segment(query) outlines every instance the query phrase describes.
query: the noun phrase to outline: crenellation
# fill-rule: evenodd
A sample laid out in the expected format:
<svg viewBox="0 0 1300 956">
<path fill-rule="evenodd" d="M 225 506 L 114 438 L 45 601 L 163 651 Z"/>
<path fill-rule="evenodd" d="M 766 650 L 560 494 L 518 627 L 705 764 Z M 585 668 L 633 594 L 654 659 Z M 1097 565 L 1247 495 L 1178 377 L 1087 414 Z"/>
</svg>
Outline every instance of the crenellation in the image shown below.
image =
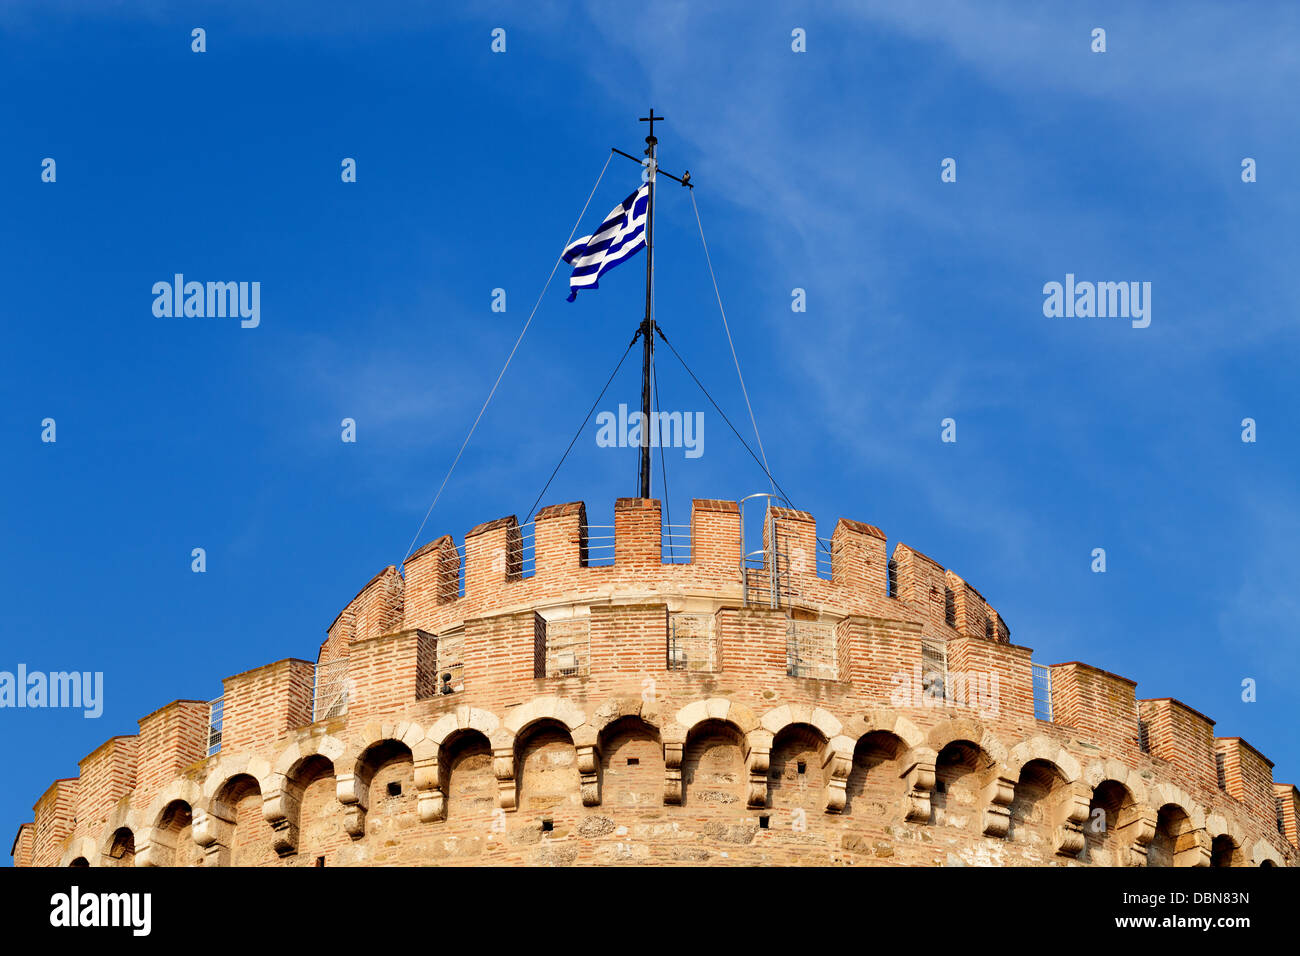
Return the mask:
<svg viewBox="0 0 1300 956">
<path fill-rule="evenodd" d="M 1218 789 L 1213 731 L 1214 721 L 1184 704 L 1171 698 L 1138 700 L 1139 717 L 1147 727 L 1147 737 L 1151 756 L 1170 761 L 1193 786 L 1212 792 Z"/>
<path fill-rule="evenodd" d="M 1272 778 L 1273 763 L 1243 739 L 1239 737 L 1217 737 L 1214 741 L 1216 753 L 1223 755 L 1226 792 L 1245 806 L 1246 811 L 1265 824 L 1276 822 L 1276 804 Z"/>
<path fill-rule="evenodd" d="M 846 603 L 850 603 L 860 610 L 866 610 L 864 604 L 873 603 L 866 596 L 885 597 L 888 592 L 888 559 L 886 553 L 886 536 L 878 527 L 841 517 L 832 533 L 830 546 L 831 552 L 832 582 L 837 590 L 846 595 Z"/>
<path fill-rule="evenodd" d="M 137 764 L 139 736 L 114 736 L 106 741 L 79 762 L 79 775 L 82 785 L 79 791 L 76 815 L 79 828 L 98 831 L 120 799 L 135 789 L 137 782 Z"/>
<path fill-rule="evenodd" d="M 660 502 L 654 499 L 618 498 L 615 504 L 614 518 L 615 552 L 615 566 L 621 570 L 634 572 L 659 568 L 662 564 L 661 551 L 662 527 Z"/>
<path fill-rule="evenodd" d="M 252 748 L 263 742 L 278 739 L 287 731 L 311 724 L 315 667 L 312 661 L 289 658 L 246 671 L 223 679 L 223 721 L 222 746 L 226 749 Z"/>
<path fill-rule="evenodd" d="M 949 625 L 947 593 L 945 570 L 936 562 L 919 552 L 898 541 L 894 547 L 893 560 L 897 569 L 898 600 L 923 615 L 923 621 L 937 629 Z"/>
<path fill-rule="evenodd" d="M 831 578 L 818 576 L 816 524 L 809 513 L 773 507 L 768 514 L 785 573 L 779 602 L 744 603 L 738 505 L 699 498 L 692 505 L 689 563 L 664 563 L 659 501 L 621 498 L 614 508 L 614 562 L 589 565 L 586 506 L 579 501 L 542 508 L 533 523 L 532 574 L 525 565 L 527 531 L 510 515 L 472 528 L 462 549 L 443 535 L 374 577 L 333 621 L 317 662 L 285 659 L 225 679 L 221 751 L 208 757 L 208 702 L 176 700 L 141 720 L 139 736 L 113 738 L 81 761 L 81 777 L 53 784 L 11 846 L 17 865 L 277 865 L 460 862 L 518 865 L 572 862 L 898 863 L 932 865 L 959 859 L 1064 865 L 1296 864 L 1297 789 L 1271 781 L 1271 764 L 1240 738 L 1213 738 L 1213 722 L 1173 699 L 1136 701 L 1134 682 L 1077 661 L 1051 666 L 1051 720 L 1036 719 L 1031 649 L 1010 643 L 1009 627 L 972 585 L 901 542 L 893 548 L 897 597 L 890 597 L 885 533 L 872 525 L 841 518 L 830 539 Z M 758 813 L 779 833 L 797 816 L 808 825 L 797 842 L 759 836 Z M 329 707 L 313 713 L 314 680 L 320 667 L 330 667 Z M 1114 831 L 1094 840 L 1082 825 L 1097 807 L 1104 807 Z M 1218 788 L 1215 754 L 1224 762 L 1224 787 Z"/>
<path fill-rule="evenodd" d="M 59 862 L 64 843 L 72 834 L 76 824 L 76 814 L 80 784 L 79 778 L 65 778 L 54 781 L 34 805 L 34 848 L 32 856 L 32 866 L 53 866 Z"/>
<path fill-rule="evenodd" d="M 1274 783 L 1274 793 L 1278 814 L 1279 830 L 1293 847 L 1300 851 L 1300 831 L 1297 826 L 1300 822 L 1300 789 L 1292 784 Z"/>
<path fill-rule="evenodd" d="M 182 771 L 194 763 L 206 759 L 208 749 L 209 705 L 206 701 L 176 700 L 139 720 L 139 740 L 137 752 L 137 798 L 145 803 L 163 789 Z"/>
<path fill-rule="evenodd" d="M 1138 709 L 1135 691 L 1137 682 L 1076 661 L 1050 665 L 1052 722 L 1070 727 L 1103 745 L 1107 751 L 1123 758 L 1134 759 L 1139 749 Z"/>
</svg>

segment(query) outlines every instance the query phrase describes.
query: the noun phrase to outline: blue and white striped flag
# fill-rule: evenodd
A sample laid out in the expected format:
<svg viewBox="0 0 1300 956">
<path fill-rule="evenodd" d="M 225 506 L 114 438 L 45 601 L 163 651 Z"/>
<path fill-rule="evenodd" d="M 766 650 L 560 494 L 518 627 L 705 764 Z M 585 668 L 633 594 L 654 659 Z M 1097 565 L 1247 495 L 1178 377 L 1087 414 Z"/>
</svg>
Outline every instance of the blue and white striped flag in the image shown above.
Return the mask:
<svg viewBox="0 0 1300 956">
<path fill-rule="evenodd" d="M 579 289 L 597 289 L 600 277 L 607 271 L 646 246 L 645 231 L 649 198 L 649 183 L 641 187 L 613 209 L 595 233 L 576 240 L 563 252 L 563 260 L 574 267 L 570 280 L 570 293 L 566 301 L 575 301 Z"/>
</svg>

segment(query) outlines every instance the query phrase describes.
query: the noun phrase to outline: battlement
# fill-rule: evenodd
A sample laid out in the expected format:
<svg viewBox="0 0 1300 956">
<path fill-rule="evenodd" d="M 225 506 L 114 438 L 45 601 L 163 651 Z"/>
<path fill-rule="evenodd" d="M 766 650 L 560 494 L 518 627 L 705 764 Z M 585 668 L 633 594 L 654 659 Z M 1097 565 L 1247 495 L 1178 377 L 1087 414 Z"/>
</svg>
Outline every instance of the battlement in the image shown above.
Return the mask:
<svg viewBox="0 0 1300 956">
<path fill-rule="evenodd" d="M 658 500 L 617 499 L 611 526 L 592 525 L 581 501 L 548 506 L 526 527 L 510 515 L 471 528 L 460 545 L 444 534 L 374 576 L 331 622 L 316 662 L 287 658 L 225 678 L 219 702 L 175 700 L 139 721 L 139 735 L 112 738 L 81 761 L 79 777 L 51 785 L 11 849 L 19 865 L 229 863 L 291 861 L 308 851 L 343 862 L 375 862 L 366 839 L 389 808 L 437 828 L 447 822 L 447 804 L 467 797 L 513 814 L 542 780 L 552 805 L 571 808 L 573 827 L 613 831 L 602 787 L 635 778 L 638 813 L 669 818 L 708 779 L 740 781 L 708 798 L 734 816 L 792 805 L 783 773 L 811 774 L 796 790 L 821 793 L 817 822 L 848 862 L 864 860 L 845 848 L 881 821 L 845 819 L 877 805 L 879 795 L 854 803 L 873 767 L 886 765 L 897 784 L 879 782 L 901 815 L 889 827 L 943 826 L 957 853 L 1026 855 L 1022 861 L 1296 864 L 1296 789 L 1272 780 L 1272 764 L 1240 738 L 1214 737 L 1213 722 L 1176 700 L 1137 700 L 1135 682 L 1078 661 L 1041 667 L 973 584 L 902 542 L 887 556 L 887 535 L 874 525 L 841 517 L 825 540 L 809 513 L 773 506 L 764 514 L 758 551 L 742 543 L 742 507 L 734 502 L 697 498 L 687 527 L 665 526 Z M 1080 828 L 1098 803 L 1113 813 L 1116 835 L 1095 841 Z M 336 817 L 336 829 L 303 835 L 307 820 Z M 1056 795 L 1033 815 L 1022 803 L 1041 791 Z M 1016 829 L 1038 835 L 1013 853 Z M 248 850 L 253 831 L 266 845 Z"/>
</svg>

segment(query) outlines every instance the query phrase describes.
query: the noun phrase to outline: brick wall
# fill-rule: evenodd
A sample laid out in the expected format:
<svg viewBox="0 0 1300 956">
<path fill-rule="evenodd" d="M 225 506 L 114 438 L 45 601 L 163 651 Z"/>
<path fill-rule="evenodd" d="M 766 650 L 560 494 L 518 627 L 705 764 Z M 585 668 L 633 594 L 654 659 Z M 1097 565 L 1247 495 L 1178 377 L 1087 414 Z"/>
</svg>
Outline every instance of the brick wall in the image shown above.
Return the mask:
<svg viewBox="0 0 1300 956">
<path fill-rule="evenodd" d="M 1150 753 L 1173 764 L 1183 776 L 1196 787 L 1217 789 L 1217 780 L 1213 731 L 1214 721 L 1176 700 L 1166 698 L 1139 701 L 1139 717 L 1146 724 Z"/>
<path fill-rule="evenodd" d="M 1131 759 L 1138 751 L 1138 711 L 1135 693 L 1136 682 L 1080 662 L 1069 662 L 1050 666 L 1052 721 L 1073 728 L 1103 746 L 1107 751 Z"/>
<path fill-rule="evenodd" d="M 209 703 L 200 701 L 178 700 L 168 704 L 139 721 L 139 741 L 137 747 L 137 785 L 136 802 L 146 805 L 184 769 L 207 756 Z"/>
<path fill-rule="evenodd" d="M 120 736 L 111 738 L 79 762 L 81 786 L 79 793 L 76 815 L 78 821 L 95 830 L 104 823 L 117 803 L 136 787 L 138 736 Z"/>
<path fill-rule="evenodd" d="M 312 704 L 315 664 L 299 659 L 286 659 L 225 678 L 223 682 L 224 694 L 222 749 L 226 751 L 251 747 L 281 737 L 286 731 L 312 723 Z"/>
</svg>

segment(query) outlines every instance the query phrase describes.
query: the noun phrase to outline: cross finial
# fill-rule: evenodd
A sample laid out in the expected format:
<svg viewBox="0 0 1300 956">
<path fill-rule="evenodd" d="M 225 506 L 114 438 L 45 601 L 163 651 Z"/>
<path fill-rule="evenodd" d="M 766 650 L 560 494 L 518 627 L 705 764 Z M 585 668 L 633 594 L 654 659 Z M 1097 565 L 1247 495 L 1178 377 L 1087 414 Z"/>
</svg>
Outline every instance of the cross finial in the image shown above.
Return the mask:
<svg viewBox="0 0 1300 956">
<path fill-rule="evenodd" d="M 649 112 L 649 116 L 639 118 L 640 121 L 649 123 L 649 134 L 646 139 L 647 143 L 653 144 L 657 141 L 654 135 L 654 122 L 665 120 L 664 116 L 656 116 L 652 107 Z"/>
</svg>

